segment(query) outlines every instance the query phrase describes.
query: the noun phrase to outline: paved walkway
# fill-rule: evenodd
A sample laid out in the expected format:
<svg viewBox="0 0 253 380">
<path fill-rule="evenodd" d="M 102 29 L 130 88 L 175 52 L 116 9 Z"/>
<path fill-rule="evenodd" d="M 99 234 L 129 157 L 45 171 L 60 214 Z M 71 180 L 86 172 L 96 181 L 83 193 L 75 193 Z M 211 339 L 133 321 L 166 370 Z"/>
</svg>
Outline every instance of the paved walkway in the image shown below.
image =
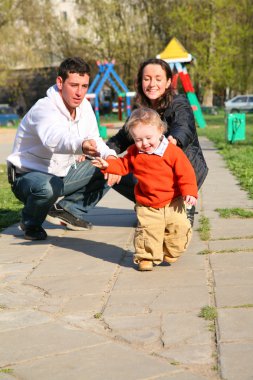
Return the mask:
<svg viewBox="0 0 253 380">
<path fill-rule="evenodd" d="M 208 379 L 245 380 L 253 379 L 253 219 L 221 219 L 215 209 L 230 207 L 253 208 L 253 203 L 238 186 L 237 182 L 225 167 L 224 162 L 211 143 L 203 138 L 201 142 L 210 170 L 208 177 L 202 189 L 198 205 L 199 217 L 203 215 L 209 219 L 211 224 L 211 241 L 201 241 L 197 232 L 198 219 L 195 224 L 193 240 L 188 250 L 176 264 L 158 266 L 151 272 L 138 272 L 132 262 L 134 225 L 136 221 L 132 204 L 112 190 L 106 196 L 88 218 L 95 224 L 91 232 L 74 232 L 45 223 L 49 237 L 47 241 L 34 243 L 23 240 L 20 232 L 15 225 L 3 231 L 0 238 L 0 369 L 0 379 L 47 380 L 200 380 Z M 200 310 L 207 305 L 216 307 L 218 312 L 215 323 L 199 317 Z"/>
</svg>

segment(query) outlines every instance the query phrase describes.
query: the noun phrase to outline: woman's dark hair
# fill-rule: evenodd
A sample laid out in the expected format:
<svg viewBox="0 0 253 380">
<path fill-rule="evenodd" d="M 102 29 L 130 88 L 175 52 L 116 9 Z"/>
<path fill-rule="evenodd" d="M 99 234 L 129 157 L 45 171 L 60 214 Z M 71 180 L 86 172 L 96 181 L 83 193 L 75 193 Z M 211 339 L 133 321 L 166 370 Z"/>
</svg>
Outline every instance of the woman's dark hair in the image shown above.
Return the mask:
<svg viewBox="0 0 253 380">
<path fill-rule="evenodd" d="M 72 57 L 64 60 L 60 65 L 58 71 L 58 76 L 59 76 L 63 79 L 63 83 L 68 77 L 69 73 L 77 73 L 83 76 L 83 75 L 88 74 L 86 75 L 90 76 L 90 68 L 89 66 L 82 58 L 78 57 Z"/>
<path fill-rule="evenodd" d="M 144 94 L 142 86 L 143 72 L 146 66 L 151 64 L 156 65 L 160 65 L 165 72 L 167 80 L 171 79 L 172 82 L 173 75 L 172 71 L 168 63 L 161 59 L 151 58 L 141 63 L 137 74 L 136 83 L 136 101 L 137 105 L 141 106 L 145 106 L 153 109 L 150 99 Z M 162 117 L 166 108 L 168 107 L 172 100 L 173 93 L 173 89 L 171 85 L 165 91 L 163 95 L 157 100 L 157 104 L 155 109 Z"/>
</svg>

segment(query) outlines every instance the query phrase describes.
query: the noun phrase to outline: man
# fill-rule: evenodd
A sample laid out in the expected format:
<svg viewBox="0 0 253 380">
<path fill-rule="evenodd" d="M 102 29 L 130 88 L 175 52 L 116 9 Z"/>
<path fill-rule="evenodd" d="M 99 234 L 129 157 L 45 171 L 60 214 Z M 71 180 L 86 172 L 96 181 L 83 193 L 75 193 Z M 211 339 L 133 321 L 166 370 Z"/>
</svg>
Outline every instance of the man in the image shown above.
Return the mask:
<svg viewBox="0 0 253 380">
<path fill-rule="evenodd" d="M 9 177 L 14 195 L 24 204 L 20 226 L 24 233 L 24 238 L 28 240 L 46 240 L 47 234 L 42 225 L 46 218 L 53 223 L 60 224 L 74 230 L 87 230 L 93 226 L 83 218 L 88 209 L 94 207 L 107 190 L 108 186 L 99 170 L 94 168 L 88 159 L 81 155 L 108 157 L 116 155 L 115 151 L 109 148 L 100 137 L 95 116 L 89 101 L 85 97 L 89 86 L 90 72 L 88 64 L 79 57 L 68 58 L 61 63 L 56 80 L 56 84 L 48 89 L 47 96 L 37 101 L 24 117 L 21 122 L 17 131 L 12 154 L 8 156 L 7 161 L 9 172 Z M 54 206 L 59 197 L 63 198 Z"/>
</svg>

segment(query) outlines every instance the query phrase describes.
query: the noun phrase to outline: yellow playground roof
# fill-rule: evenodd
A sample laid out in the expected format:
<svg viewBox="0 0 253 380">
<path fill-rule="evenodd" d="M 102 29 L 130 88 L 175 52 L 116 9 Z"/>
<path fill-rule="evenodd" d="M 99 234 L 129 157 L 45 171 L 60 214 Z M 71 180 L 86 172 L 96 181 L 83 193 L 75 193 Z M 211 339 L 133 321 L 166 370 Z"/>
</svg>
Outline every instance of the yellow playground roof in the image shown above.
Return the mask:
<svg viewBox="0 0 253 380">
<path fill-rule="evenodd" d="M 161 53 L 156 56 L 156 58 L 160 58 L 169 63 L 172 62 L 189 62 L 193 59 L 192 55 L 187 52 L 187 51 L 183 46 L 176 38 L 172 38 L 166 47 Z"/>
</svg>

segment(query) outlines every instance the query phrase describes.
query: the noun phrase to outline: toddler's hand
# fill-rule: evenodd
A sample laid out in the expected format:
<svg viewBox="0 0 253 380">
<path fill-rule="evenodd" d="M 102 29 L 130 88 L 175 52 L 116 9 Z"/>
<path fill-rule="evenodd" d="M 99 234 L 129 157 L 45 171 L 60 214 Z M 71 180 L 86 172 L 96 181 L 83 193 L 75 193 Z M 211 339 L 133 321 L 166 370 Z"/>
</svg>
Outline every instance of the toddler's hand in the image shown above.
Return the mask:
<svg viewBox="0 0 253 380">
<path fill-rule="evenodd" d="M 197 204 L 197 199 L 195 197 L 188 195 L 187 194 L 184 198 L 184 200 L 187 205 L 194 206 Z"/>
<path fill-rule="evenodd" d="M 98 167 L 98 168 L 103 170 L 104 169 L 105 169 L 110 165 L 106 162 L 108 161 L 106 161 L 100 157 L 95 157 L 92 161 L 92 165 Z"/>
<path fill-rule="evenodd" d="M 106 173 L 104 175 L 105 180 L 107 180 L 107 184 L 110 186 L 113 186 L 114 184 L 118 184 L 120 181 L 122 177 L 122 176 L 116 174 Z"/>
</svg>

